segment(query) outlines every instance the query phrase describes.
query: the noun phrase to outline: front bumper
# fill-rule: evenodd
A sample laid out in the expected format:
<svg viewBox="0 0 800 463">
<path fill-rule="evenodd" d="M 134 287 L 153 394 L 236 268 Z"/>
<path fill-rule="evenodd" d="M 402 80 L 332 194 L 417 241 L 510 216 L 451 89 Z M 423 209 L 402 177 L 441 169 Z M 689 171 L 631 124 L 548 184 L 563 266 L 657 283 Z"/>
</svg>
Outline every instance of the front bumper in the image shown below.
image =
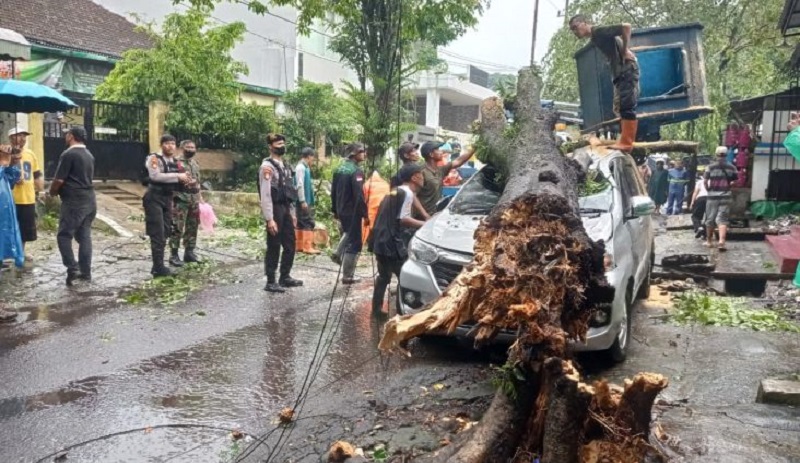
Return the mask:
<svg viewBox="0 0 800 463">
<path fill-rule="evenodd" d="M 437 283 L 436 275 L 432 267 L 409 259 L 402 268 L 398 290 L 397 309 L 402 314 L 410 314 L 418 312 L 426 304 L 440 296 L 443 291 Z M 571 348 L 576 351 L 602 351 L 610 348 L 618 334 L 625 309 L 624 292 L 616 291 L 611 313 L 610 321 L 607 325 L 589 328 L 585 342 L 571 342 Z M 606 273 L 609 282 L 614 288 L 623 287 L 624 276 L 618 268 Z M 503 331 L 493 339 L 493 343 L 508 345 L 512 344 L 516 338 L 513 332 Z M 465 265 L 469 262 L 465 257 L 450 255 L 442 262 L 448 266 Z M 457 337 L 471 337 L 472 326 L 462 325 L 452 334 Z M 441 280 L 441 271 L 437 271 L 438 275 Z"/>
</svg>

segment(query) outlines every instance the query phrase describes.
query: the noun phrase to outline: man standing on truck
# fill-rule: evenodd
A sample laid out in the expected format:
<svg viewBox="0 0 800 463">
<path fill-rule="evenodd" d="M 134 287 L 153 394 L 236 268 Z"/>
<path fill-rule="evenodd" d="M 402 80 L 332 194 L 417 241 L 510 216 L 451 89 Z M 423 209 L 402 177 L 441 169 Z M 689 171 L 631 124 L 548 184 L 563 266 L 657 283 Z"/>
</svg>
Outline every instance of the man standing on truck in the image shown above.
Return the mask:
<svg viewBox="0 0 800 463">
<path fill-rule="evenodd" d="M 610 148 L 629 153 L 633 150 L 638 124 L 636 113 L 639 94 L 639 66 L 636 56 L 629 48 L 631 36 L 631 25 L 627 23 L 609 26 L 595 26 L 588 17 L 578 14 L 571 18 L 569 24 L 570 30 L 579 38 L 589 38 L 591 42 L 607 59 L 610 65 L 614 90 L 614 113 L 620 118 L 621 132 L 620 140 Z"/>
</svg>

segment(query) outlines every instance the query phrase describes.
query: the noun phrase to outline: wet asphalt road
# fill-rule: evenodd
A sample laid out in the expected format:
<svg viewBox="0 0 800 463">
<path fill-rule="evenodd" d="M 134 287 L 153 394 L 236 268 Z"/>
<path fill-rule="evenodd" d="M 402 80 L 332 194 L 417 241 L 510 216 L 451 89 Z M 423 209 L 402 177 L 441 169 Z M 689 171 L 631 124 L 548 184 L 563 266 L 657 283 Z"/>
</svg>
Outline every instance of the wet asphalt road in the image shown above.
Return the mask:
<svg viewBox="0 0 800 463">
<path fill-rule="evenodd" d="M 3 462 L 33 462 L 63 447 L 114 432 L 165 424 L 186 423 L 241 429 L 255 434 L 274 427 L 274 418 L 283 407 L 292 406 L 303 383 L 327 316 L 330 348 L 311 389 L 304 413 L 308 417 L 327 400 L 326 393 L 334 385 L 341 391 L 360 381 L 359 392 L 406 368 L 426 368 L 437 363 L 457 360 L 458 368 L 477 369 L 486 365 L 485 360 L 468 361 L 467 356 L 443 347 L 420 351 L 413 361 L 378 357 L 379 324 L 370 314 L 371 283 L 362 283 L 348 293 L 341 287 L 330 301 L 336 275 L 329 264 L 317 264 L 314 268 L 298 266 L 295 276 L 305 279 L 306 286 L 278 296 L 264 293 L 260 265 L 249 265 L 233 270 L 239 283 L 207 289 L 192 296 L 185 302 L 172 307 L 134 306 L 117 302 L 103 291 L 87 288 L 75 292 L 70 300 L 46 306 L 20 307 L 21 323 L 1 328 L 0 337 L 0 453 Z M 156 428 L 97 442 L 69 451 L 69 461 L 105 462 L 122 461 L 224 461 L 231 444 L 225 430 Z"/>
<path fill-rule="evenodd" d="M 346 297 L 342 288 L 330 299 L 336 274 L 323 258 L 312 264 L 299 264 L 296 273 L 307 285 L 280 297 L 262 292 L 261 265 L 246 265 L 231 270 L 234 283 L 200 290 L 183 303 L 168 307 L 120 304 L 106 289 L 86 288 L 71 292 L 60 303 L 20 306 L 21 322 L 0 329 L 0 462 L 34 462 L 66 446 L 127 430 L 135 431 L 70 449 L 66 462 L 225 462 L 235 446 L 224 429 L 237 428 L 257 435 L 276 428 L 277 412 L 295 403 L 327 317 L 330 351 L 320 367 L 293 435 L 272 461 L 316 462 L 334 439 L 346 439 L 358 445 L 401 437 L 413 445 L 434 449 L 441 436 L 417 431 L 416 424 L 440 412 L 417 399 L 435 383 L 454 387 L 443 392 L 457 398 L 489 397 L 492 389 L 486 388 L 488 363 L 502 358 L 475 354 L 450 343 L 414 343 L 412 359 L 378 357 L 379 324 L 369 315 L 370 282 L 359 285 Z M 590 378 L 606 377 L 617 382 L 640 371 L 663 372 L 671 381 L 662 398 L 670 404 L 658 409 L 664 429 L 677 439 L 678 461 L 747 462 L 800 462 L 800 409 L 753 404 L 760 378 L 797 371 L 800 337 L 795 334 L 754 332 L 727 328 L 673 326 L 662 322 L 663 310 L 656 302 L 637 305 L 630 357 L 625 364 L 613 368 L 591 355 L 580 359 Z M 406 414 L 396 429 L 374 432 L 387 419 L 375 407 Z M 263 460 L 272 448 L 264 446 L 247 461 Z M 193 425 L 161 429 L 159 425 Z M 359 273 L 366 277 L 371 269 L 363 267 Z M 273 433 L 268 444 L 273 444 L 279 433 Z"/>
</svg>

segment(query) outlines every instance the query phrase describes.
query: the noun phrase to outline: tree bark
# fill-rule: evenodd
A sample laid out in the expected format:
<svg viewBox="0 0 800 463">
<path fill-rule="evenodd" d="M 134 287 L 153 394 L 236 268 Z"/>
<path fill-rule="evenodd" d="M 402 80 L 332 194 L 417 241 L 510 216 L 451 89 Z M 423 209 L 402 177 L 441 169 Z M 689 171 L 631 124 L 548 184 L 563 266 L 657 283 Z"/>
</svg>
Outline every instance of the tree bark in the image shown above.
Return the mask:
<svg viewBox="0 0 800 463">
<path fill-rule="evenodd" d="M 635 143 L 631 154 L 635 157 L 643 157 L 654 153 L 663 152 L 673 152 L 689 154 L 697 154 L 699 151 L 699 143 L 687 141 L 677 141 L 663 140 L 655 142 L 647 142 Z M 567 152 L 572 152 L 580 148 L 588 146 L 605 147 L 615 144 L 615 140 L 600 140 L 594 137 L 587 140 L 581 140 L 562 144 L 562 151 Z"/>
</svg>

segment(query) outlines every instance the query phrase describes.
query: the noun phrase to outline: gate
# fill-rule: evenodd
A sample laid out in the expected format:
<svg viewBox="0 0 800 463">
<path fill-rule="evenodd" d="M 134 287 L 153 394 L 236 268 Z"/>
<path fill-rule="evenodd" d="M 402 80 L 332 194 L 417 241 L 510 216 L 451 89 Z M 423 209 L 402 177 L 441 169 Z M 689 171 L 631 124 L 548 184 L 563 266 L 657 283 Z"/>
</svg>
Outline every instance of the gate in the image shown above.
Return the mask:
<svg viewBox="0 0 800 463">
<path fill-rule="evenodd" d="M 52 178 L 57 167 L 59 156 L 66 147 L 62 133 L 72 126 L 81 125 L 87 130 L 87 147 L 95 158 L 95 180 L 137 180 L 149 150 L 148 129 L 148 108 L 144 106 L 107 102 L 88 99 L 71 98 L 78 106 L 59 116 L 49 113 L 45 115 L 44 130 L 45 177 Z"/>
<path fill-rule="evenodd" d="M 764 132 L 772 134 L 769 147 L 769 175 L 766 196 L 768 200 L 783 201 L 800 201 L 800 184 L 797 180 L 800 175 L 800 164 L 782 145 L 788 134 L 787 126 L 790 120 L 790 114 L 794 111 L 800 111 L 800 88 L 795 88 L 787 92 L 770 96 L 765 100 L 764 109 L 764 121 L 765 128 Z"/>
</svg>

